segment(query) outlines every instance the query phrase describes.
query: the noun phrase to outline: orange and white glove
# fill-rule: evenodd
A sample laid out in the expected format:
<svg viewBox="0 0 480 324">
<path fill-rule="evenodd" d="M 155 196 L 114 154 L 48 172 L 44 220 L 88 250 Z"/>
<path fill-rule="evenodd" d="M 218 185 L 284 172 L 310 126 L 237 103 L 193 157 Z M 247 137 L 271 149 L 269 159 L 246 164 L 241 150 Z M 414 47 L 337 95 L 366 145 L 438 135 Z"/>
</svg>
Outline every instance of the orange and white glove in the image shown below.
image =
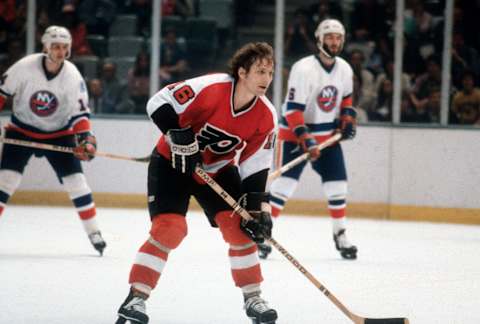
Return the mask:
<svg viewBox="0 0 480 324">
<path fill-rule="evenodd" d="M 83 161 L 91 161 L 95 156 L 97 145 L 96 137 L 92 133 L 88 132 L 83 132 L 75 135 L 76 137 L 77 145 L 74 149 L 74 155 L 79 159 Z"/>
<path fill-rule="evenodd" d="M 314 136 L 310 134 L 306 125 L 302 125 L 295 127 L 294 132 L 297 137 L 298 144 L 302 149 L 305 152 L 310 154 L 310 160 L 316 160 L 320 155 L 320 151 L 318 147 L 318 144 Z"/>
</svg>

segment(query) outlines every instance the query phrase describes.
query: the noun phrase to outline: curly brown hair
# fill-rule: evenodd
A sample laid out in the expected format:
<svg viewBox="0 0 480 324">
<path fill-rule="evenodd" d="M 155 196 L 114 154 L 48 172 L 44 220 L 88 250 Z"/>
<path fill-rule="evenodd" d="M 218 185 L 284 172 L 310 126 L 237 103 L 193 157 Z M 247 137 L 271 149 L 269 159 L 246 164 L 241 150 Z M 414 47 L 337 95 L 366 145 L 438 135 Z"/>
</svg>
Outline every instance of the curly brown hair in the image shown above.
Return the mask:
<svg viewBox="0 0 480 324">
<path fill-rule="evenodd" d="M 252 42 L 246 44 L 236 51 L 230 60 L 228 66 L 228 73 L 236 80 L 240 79 L 239 78 L 238 72 L 240 68 L 244 68 L 248 72 L 253 64 L 258 60 L 266 59 L 270 62 L 274 63 L 274 54 L 273 49 L 268 43 L 264 42 Z"/>
</svg>

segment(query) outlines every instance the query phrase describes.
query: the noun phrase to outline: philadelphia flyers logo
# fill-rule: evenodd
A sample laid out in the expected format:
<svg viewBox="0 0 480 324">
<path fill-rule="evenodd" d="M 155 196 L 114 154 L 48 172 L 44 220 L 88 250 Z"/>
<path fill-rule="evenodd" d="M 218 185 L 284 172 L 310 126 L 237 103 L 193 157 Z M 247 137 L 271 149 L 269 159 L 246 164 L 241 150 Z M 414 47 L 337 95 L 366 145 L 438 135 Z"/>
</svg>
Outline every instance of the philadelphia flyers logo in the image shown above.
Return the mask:
<svg viewBox="0 0 480 324">
<path fill-rule="evenodd" d="M 41 117 L 46 117 L 51 115 L 57 110 L 59 103 L 57 98 L 54 94 L 50 92 L 45 90 L 35 92 L 30 99 L 30 108 L 32 112 Z"/>
<path fill-rule="evenodd" d="M 329 86 L 324 87 L 320 92 L 317 97 L 317 103 L 320 109 L 321 109 L 326 112 L 328 112 L 332 111 L 335 107 L 337 101 L 338 91 L 336 87 L 334 86 L 329 85 Z"/>
<path fill-rule="evenodd" d="M 221 129 L 215 127 L 207 123 L 199 132 L 196 137 L 197 141 L 198 141 L 200 150 L 204 151 L 208 148 L 213 152 L 217 154 L 224 154 L 229 152 L 233 150 L 241 141 L 239 137 L 228 133 Z"/>
</svg>

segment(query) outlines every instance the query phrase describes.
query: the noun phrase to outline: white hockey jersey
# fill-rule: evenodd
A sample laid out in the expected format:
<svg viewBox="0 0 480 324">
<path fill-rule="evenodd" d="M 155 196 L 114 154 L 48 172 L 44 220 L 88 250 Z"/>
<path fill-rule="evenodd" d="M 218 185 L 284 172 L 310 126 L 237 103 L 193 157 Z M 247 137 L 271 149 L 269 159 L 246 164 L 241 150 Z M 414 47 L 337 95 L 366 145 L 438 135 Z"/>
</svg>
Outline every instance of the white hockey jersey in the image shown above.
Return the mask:
<svg viewBox="0 0 480 324">
<path fill-rule="evenodd" d="M 349 64 L 342 58 L 336 56 L 334 65 L 330 68 L 324 67 L 317 55 L 312 55 L 301 59 L 292 66 L 288 82 L 288 90 L 285 101 L 282 107 L 282 119 L 280 125 L 279 139 L 294 141 L 296 140 L 293 130 L 296 122 L 303 122 L 308 126 L 311 134 L 321 141 L 329 137 L 335 129 L 334 119 L 338 117 L 341 107 L 352 105 L 353 77 L 353 72 Z"/>
<path fill-rule="evenodd" d="M 76 133 L 78 124 L 83 124 L 82 128 L 89 127 L 88 119 L 90 114 L 87 89 L 83 78 L 75 66 L 66 60 L 58 74 L 49 79 L 43 66 L 44 54 L 31 54 L 20 60 L 10 67 L 2 77 L 2 82 L 0 86 L 0 94 L 7 96 L 13 96 L 13 107 L 10 127 L 35 138 L 51 138 Z"/>
</svg>

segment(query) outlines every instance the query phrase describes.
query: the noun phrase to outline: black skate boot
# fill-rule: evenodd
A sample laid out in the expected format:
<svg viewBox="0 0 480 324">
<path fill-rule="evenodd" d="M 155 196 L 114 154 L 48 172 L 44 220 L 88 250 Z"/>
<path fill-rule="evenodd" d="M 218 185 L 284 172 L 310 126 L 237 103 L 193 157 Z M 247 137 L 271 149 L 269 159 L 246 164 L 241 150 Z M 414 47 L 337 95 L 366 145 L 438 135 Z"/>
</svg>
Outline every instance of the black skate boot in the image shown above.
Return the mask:
<svg viewBox="0 0 480 324">
<path fill-rule="evenodd" d="M 131 289 L 129 294 L 126 299 L 120 307 L 118 311 L 118 318 L 115 324 L 124 324 L 128 320 L 132 324 L 148 324 L 149 318 L 146 313 L 145 296 L 137 296 Z"/>
<path fill-rule="evenodd" d="M 100 231 L 96 231 L 88 235 L 88 237 L 90 241 L 93 246 L 100 254 L 100 256 L 103 256 L 103 252 L 106 247 L 106 243 L 102 237 Z"/>
<path fill-rule="evenodd" d="M 276 311 L 268 306 L 267 302 L 257 295 L 247 298 L 244 306 L 247 316 L 252 319 L 252 324 L 274 324 L 278 316 Z"/>
<path fill-rule="evenodd" d="M 357 247 L 351 244 L 348 240 L 346 236 L 345 229 L 340 229 L 337 233 L 333 235 L 333 237 L 335 244 L 336 249 L 340 252 L 341 256 L 345 259 L 351 260 L 355 260 L 357 257 Z"/>
<path fill-rule="evenodd" d="M 272 251 L 272 248 L 270 244 L 266 242 L 262 243 L 257 243 L 258 253 L 260 258 L 265 260 Z"/>
</svg>

